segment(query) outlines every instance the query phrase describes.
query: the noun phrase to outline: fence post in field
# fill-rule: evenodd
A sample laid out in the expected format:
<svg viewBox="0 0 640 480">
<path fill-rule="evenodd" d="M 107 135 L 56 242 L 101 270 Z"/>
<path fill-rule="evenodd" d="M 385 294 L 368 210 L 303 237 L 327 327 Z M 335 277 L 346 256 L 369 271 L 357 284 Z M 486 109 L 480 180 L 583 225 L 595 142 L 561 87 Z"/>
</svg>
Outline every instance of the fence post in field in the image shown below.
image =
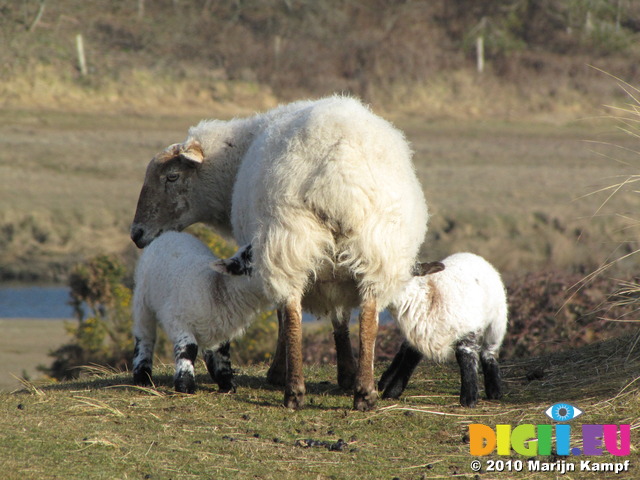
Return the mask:
<svg viewBox="0 0 640 480">
<path fill-rule="evenodd" d="M 35 18 L 29 27 L 27 31 L 31 32 L 35 29 L 43 15 L 45 8 L 45 0 L 41 0 L 39 9 Z"/>
<path fill-rule="evenodd" d="M 78 63 L 80 72 L 83 77 L 87 75 L 87 68 L 85 55 L 83 42 L 83 38 L 81 34 L 76 34 L 76 44 L 78 59 Z"/>
<path fill-rule="evenodd" d="M 477 67 L 478 74 L 482 74 L 484 70 L 484 39 L 483 35 L 479 35 L 476 39 L 476 47 Z"/>
</svg>

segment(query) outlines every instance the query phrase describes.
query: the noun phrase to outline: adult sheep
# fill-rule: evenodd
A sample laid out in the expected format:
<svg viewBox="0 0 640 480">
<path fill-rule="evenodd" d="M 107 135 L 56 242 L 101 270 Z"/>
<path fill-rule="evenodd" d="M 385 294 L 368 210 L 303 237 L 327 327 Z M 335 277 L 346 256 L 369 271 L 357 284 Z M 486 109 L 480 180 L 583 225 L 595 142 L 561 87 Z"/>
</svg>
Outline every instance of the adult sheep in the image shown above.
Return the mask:
<svg viewBox="0 0 640 480">
<path fill-rule="evenodd" d="M 374 347 L 379 313 L 410 278 L 412 266 L 425 236 L 428 217 L 426 203 L 411 160 L 411 151 L 402 133 L 352 98 L 335 96 L 319 100 L 295 102 L 248 118 L 225 121 L 204 121 L 192 128 L 183 143 L 170 146 L 155 157 L 148 166 L 131 231 L 132 239 L 141 249 L 165 230 L 180 230 L 196 222 L 205 222 L 222 233 L 230 233 L 240 245 L 253 244 L 254 273 L 264 286 L 265 294 L 282 311 L 286 356 L 285 406 L 295 408 L 303 405 L 305 389 L 302 368 L 301 308 L 319 315 L 335 315 L 360 306 L 359 353 L 354 392 L 354 408 L 361 410 L 373 408 L 377 397 L 373 376 Z"/>
</svg>

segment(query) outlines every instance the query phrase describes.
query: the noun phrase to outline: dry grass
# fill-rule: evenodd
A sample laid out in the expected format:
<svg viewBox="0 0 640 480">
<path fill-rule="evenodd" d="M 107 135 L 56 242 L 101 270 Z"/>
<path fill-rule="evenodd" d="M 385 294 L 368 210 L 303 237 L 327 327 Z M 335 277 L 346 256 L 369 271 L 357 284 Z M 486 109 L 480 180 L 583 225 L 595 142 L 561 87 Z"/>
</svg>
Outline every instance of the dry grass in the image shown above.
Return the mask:
<svg viewBox="0 0 640 480">
<path fill-rule="evenodd" d="M 572 423 L 629 423 L 632 427 L 631 472 L 615 478 L 636 479 L 640 456 L 637 433 L 640 423 L 640 350 L 632 348 L 634 337 L 609 341 L 568 352 L 504 364 L 506 395 L 502 401 L 481 401 L 474 411 L 457 406 L 458 368 L 423 363 L 400 401 L 380 401 L 378 410 L 367 413 L 350 411 L 351 395 L 341 393 L 335 385 L 335 366 L 306 367 L 308 406 L 297 413 L 281 408 L 282 393 L 264 383 L 265 365 L 241 368 L 238 373 L 239 391 L 232 395 L 218 395 L 212 387 L 203 365 L 198 365 L 198 391 L 193 396 L 173 393 L 170 369 L 160 368 L 155 388 L 141 389 L 129 386 L 130 375 L 104 372 L 85 380 L 34 387 L 28 385 L 20 392 L 0 395 L 0 441 L 7 478 L 161 478 L 198 478 L 205 477 L 283 479 L 397 478 L 410 480 L 458 477 L 474 479 L 466 436 L 468 423 L 498 424 L 549 423 L 543 412 L 553 403 L 568 401 L 584 411 L 584 415 Z M 516 478 L 539 479 L 556 478 L 555 474 L 528 472 Z M 514 478 L 512 474 L 480 474 L 480 478 Z M 583 473 L 566 478 L 601 478 L 594 474 Z M 578 433 L 572 434 L 572 446 L 581 444 Z M 621 460 L 606 456 L 593 461 L 616 461 Z M 542 461 L 555 461 L 557 457 L 535 457 Z M 578 458 L 568 457 L 567 462 L 576 463 Z M 378 375 L 385 365 L 376 365 Z"/>
</svg>

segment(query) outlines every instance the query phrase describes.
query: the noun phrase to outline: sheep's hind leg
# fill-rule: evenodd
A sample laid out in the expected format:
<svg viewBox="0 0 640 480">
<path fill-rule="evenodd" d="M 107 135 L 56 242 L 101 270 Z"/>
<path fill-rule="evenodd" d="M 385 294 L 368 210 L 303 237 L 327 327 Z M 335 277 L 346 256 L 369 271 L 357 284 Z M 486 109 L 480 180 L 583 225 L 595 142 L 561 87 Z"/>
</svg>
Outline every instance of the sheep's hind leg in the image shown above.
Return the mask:
<svg viewBox="0 0 640 480">
<path fill-rule="evenodd" d="M 497 360 L 492 352 L 483 350 L 480 357 L 484 376 L 485 392 L 488 399 L 500 399 L 502 396 L 502 383 L 500 369 Z"/>
<path fill-rule="evenodd" d="M 219 388 L 219 392 L 223 393 L 236 392 L 237 386 L 235 382 L 230 357 L 230 342 L 226 341 L 217 346 L 215 349 L 206 349 L 203 353 L 205 364 L 211 377 L 217 384 Z"/>
<path fill-rule="evenodd" d="M 267 382 L 273 385 L 284 386 L 286 382 L 286 340 L 284 328 L 284 316 L 281 308 L 277 310 L 278 326 L 278 333 L 276 349 L 273 360 L 267 373 Z"/>
<path fill-rule="evenodd" d="M 382 398 L 399 398 L 405 389 L 415 369 L 423 358 L 423 354 L 413 347 L 405 340 L 388 368 L 383 374 L 378 384 L 378 389 L 383 391 Z"/>
<path fill-rule="evenodd" d="M 194 363 L 197 357 L 198 347 L 193 339 L 186 337 L 175 343 L 174 349 L 175 365 L 174 386 L 176 391 L 190 394 L 195 392 L 195 374 Z"/>
<path fill-rule="evenodd" d="M 475 407 L 478 397 L 477 372 L 480 348 L 475 334 L 470 334 L 457 342 L 455 348 L 456 358 L 460 368 L 461 380 L 460 402 L 462 406 L 469 407 Z"/>
<path fill-rule="evenodd" d="M 135 385 L 146 386 L 151 386 L 153 382 L 152 377 L 152 366 L 155 338 L 150 339 L 146 338 L 145 339 L 135 336 L 135 343 L 133 361 L 133 379 Z"/>
<path fill-rule="evenodd" d="M 368 299 L 363 302 L 361 306 L 361 311 L 359 319 L 359 325 L 360 329 L 359 333 L 360 345 L 358 366 L 358 370 L 354 392 L 354 409 L 361 411 L 367 411 L 374 408 L 377 400 L 377 392 L 375 386 L 373 375 L 373 368 L 375 343 L 378 327 L 378 315 L 376 301 L 375 299 Z"/>
<path fill-rule="evenodd" d="M 286 380 L 284 398 L 284 403 L 285 407 L 296 409 L 300 408 L 304 405 L 305 388 L 303 371 L 302 350 L 302 327 L 301 304 L 299 299 L 289 301 L 284 307 L 283 312 L 283 320 L 286 351 Z"/>
<path fill-rule="evenodd" d="M 350 310 L 345 310 L 332 312 L 331 320 L 334 328 L 333 332 L 337 356 L 338 384 L 344 391 L 351 391 L 354 386 L 357 369 L 355 357 L 353 351 L 349 333 Z"/>
</svg>

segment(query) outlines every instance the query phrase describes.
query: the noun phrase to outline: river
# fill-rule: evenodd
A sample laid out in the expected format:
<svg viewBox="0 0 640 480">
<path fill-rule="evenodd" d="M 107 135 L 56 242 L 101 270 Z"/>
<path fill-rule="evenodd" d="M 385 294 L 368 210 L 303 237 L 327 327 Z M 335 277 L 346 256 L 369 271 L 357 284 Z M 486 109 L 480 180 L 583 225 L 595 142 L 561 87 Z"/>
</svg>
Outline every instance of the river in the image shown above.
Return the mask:
<svg viewBox="0 0 640 480">
<path fill-rule="evenodd" d="M 22 286 L 0 287 L 0 318 L 28 318 L 51 319 L 66 319 L 73 318 L 73 309 L 68 303 L 70 299 L 68 287 L 60 286 Z"/>
</svg>

